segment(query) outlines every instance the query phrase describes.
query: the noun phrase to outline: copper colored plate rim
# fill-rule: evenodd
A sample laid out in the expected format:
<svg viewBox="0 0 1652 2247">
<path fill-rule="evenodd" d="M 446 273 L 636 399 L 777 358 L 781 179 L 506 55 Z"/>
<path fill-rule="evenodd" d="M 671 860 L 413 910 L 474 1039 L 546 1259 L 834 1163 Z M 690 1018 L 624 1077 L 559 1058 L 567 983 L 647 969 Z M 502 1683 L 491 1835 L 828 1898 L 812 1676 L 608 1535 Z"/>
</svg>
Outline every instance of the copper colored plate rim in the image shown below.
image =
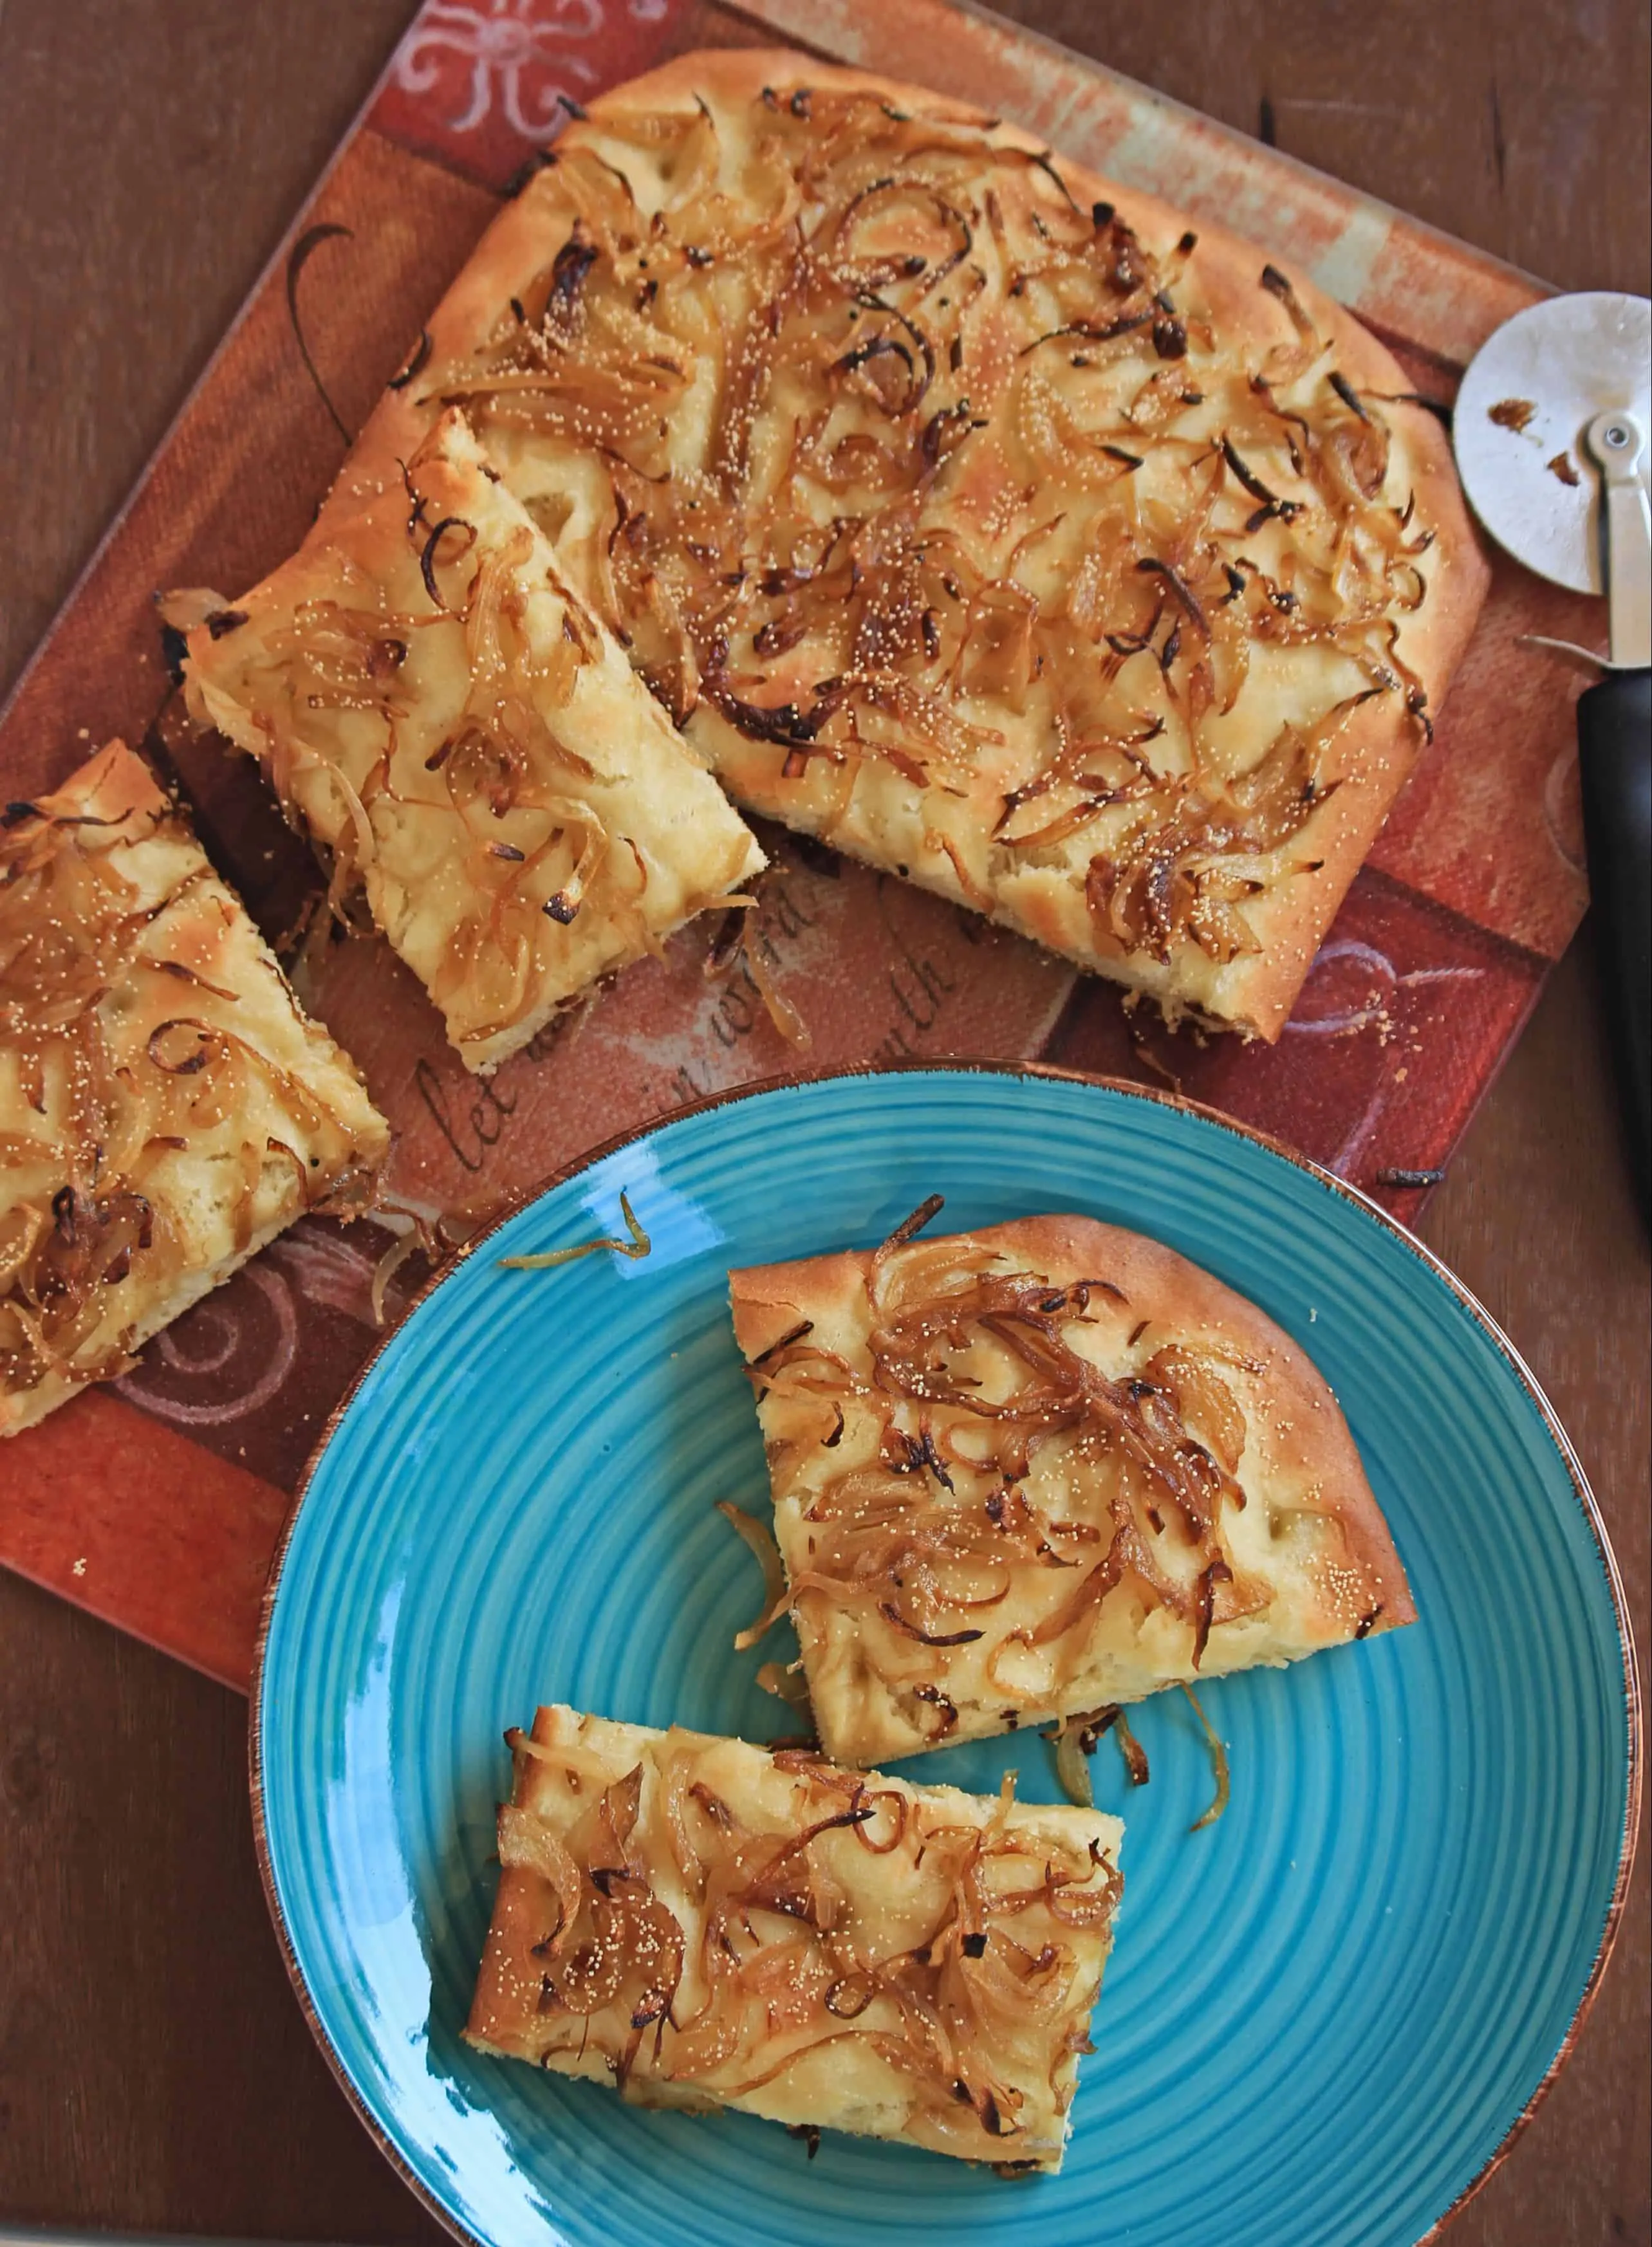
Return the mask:
<svg viewBox="0 0 1652 2247">
<path fill-rule="evenodd" d="M 399 1322 L 378 1342 L 329 1415 L 299 1479 L 293 1504 L 274 1551 L 261 1604 L 249 1698 L 249 1771 L 254 1841 L 261 1881 L 283 1963 L 311 2035 L 365 2129 L 417 2200 L 468 2247 L 488 2247 L 488 2242 L 459 2223 L 428 2193 L 373 2116 L 341 2061 L 312 2004 L 277 1895 L 266 1828 L 260 1738 L 264 1668 L 270 1623 L 294 1528 L 320 1462 L 355 1397 L 403 1323 L 467 1260 L 534 1200 L 659 1129 L 758 1096 L 844 1079 L 909 1076 L 986 1075 L 1033 1078 L 1098 1089 L 1197 1116 L 1287 1162 L 1374 1219 L 1449 1289 L 1502 1355 L 1537 1410 L 1559 1453 L 1596 1546 L 1614 1607 L 1621 1648 L 1628 1735 L 1625 1814 L 1615 1882 L 1589 1976 L 1568 2027 L 1543 2078 L 1485 2164 L 1415 2246 L 1430 2247 L 1505 2161 L 1544 2102 L 1576 2046 L 1610 1961 L 1628 1894 L 1638 1843 L 1643 1766 L 1643 1712 L 1634 1629 L 1617 1559 L 1595 1495 L 1558 1416 L 1519 1350 L 1484 1305 L 1430 1249 L 1369 1196 L 1281 1141 L 1204 1103 L 1127 1081 L 1037 1062 L 955 1058 L 857 1063 L 782 1073 L 706 1096 L 611 1137 L 515 1193 L 420 1287 Z"/>
</svg>

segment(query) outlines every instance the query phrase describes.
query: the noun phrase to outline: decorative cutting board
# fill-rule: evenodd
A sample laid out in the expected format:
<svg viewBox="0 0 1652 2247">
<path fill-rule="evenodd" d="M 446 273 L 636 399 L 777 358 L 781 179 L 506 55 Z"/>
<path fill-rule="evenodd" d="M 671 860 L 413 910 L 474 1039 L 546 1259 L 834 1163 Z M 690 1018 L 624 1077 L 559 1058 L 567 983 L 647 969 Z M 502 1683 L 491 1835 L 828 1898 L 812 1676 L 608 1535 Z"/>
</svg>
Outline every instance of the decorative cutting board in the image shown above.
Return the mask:
<svg viewBox="0 0 1652 2247">
<path fill-rule="evenodd" d="M 311 946 L 298 973 L 306 1000 L 354 1055 L 397 1131 L 391 1191 L 421 1212 L 480 1215 L 615 1134 L 702 1096 L 799 1066 L 971 1055 L 1041 1061 L 1175 1088 L 1271 1132 L 1408 1215 L 1451 1152 L 1585 906 L 1569 674 L 1519 644 L 1527 632 L 1587 639 L 1588 607 L 1496 560 L 1491 597 L 1437 733 L 1322 948 L 1277 1047 L 1172 1034 L 1123 1005 L 1122 995 L 930 896 L 770 833 L 757 941 L 814 1036 L 801 1056 L 774 1029 L 747 972 L 708 980 L 703 926 L 624 975 L 576 1025 L 543 1035 L 485 1084 L 464 1074 L 419 987 L 377 939 Z M 1467 357 L 1542 285 L 1281 155 L 991 16 L 932 0 L 426 0 L 369 101 L 0 716 L 0 793 L 14 800 L 54 785 L 94 744 L 120 733 L 183 789 L 208 850 L 275 941 L 300 924 L 317 878 L 249 762 L 190 735 L 167 666 L 152 590 L 195 584 L 233 596 L 297 545 L 356 431 L 512 182 L 578 101 L 675 53 L 700 45 L 785 44 L 916 81 L 1012 119 L 1125 186 L 1155 192 L 1296 261 L 1383 337 L 1423 394 L 1448 408 Z M 0 1561 L 236 1687 L 247 1684 L 263 1574 L 306 1456 L 378 1334 L 371 1290 L 389 1234 L 308 1219 L 149 1347 L 139 1369 L 0 1448 Z M 387 1316 L 402 1310 L 427 1268 L 415 1254 L 389 1283 Z"/>
</svg>

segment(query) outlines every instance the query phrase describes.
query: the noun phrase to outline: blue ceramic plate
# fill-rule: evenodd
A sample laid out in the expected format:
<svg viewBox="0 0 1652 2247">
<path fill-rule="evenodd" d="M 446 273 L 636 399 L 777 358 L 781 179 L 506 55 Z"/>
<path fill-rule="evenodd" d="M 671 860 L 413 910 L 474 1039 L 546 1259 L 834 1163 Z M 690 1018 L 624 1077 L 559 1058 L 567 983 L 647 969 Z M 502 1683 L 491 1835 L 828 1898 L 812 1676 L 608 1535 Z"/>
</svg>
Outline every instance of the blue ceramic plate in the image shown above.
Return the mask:
<svg viewBox="0 0 1652 2247">
<path fill-rule="evenodd" d="M 347 2089 L 414 2187 L 460 2231 L 513 2247 L 741 2241 L 742 2247 L 1040 2242 L 1040 2247 L 1412 2247 L 1485 2171 L 1553 2071 L 1598 1976 L 1620 1896 L 1639 1743 L 1616 1577 L 1586 1488 L 1548 1410 L 1494 1327 L 1406 1235 L 1335 1182 L 1219 1120 L 1154 1096 L 1029 1072 L 929 1069 L 802 1082 L 690 1110 L 604 1153 L 520 1210 L 434 1285 L 372 1363 L 315 1462 L 277 1569 L 253 1714 L 254 1786 L 268 1888 L 301 1997 Z M 756 1603 L 758 1569 L 713 1508 L 720 1496 L 762 1506 L 764 1457 L 726 1314 L 728 1267 L 874 1241 L 937 1189 L 949 1229 L 1068 1209 L 1156 1235 L 1254 1299 L 1312 1353 L 1339 1393 L 1416 1589 L 1419 1625 L 1292 1668 L 1211 1684 L 1205 1704 L 1232 1755 L 1232 1806 L 1216 1827 L 1189 1834 L 1212 1789 L 1207 1755 L 1179 1694 L 1139 1712 L 1152 1781 L 1133 1794 L 1106 1742 L 1096 1760 L 1098 1801 L 1126 1815 L 1126 1892 L 1062 2175 L 1014 2183 L 925 2154 L 828 2135 L 817 2155 L 764 2121 L 656 2114 L 468 2049 L 459 2038 L 492 1901 L 495 1805 L 509 1781 L 502 1731 L 552 1698 L 618 1718 L 773 1738 L 789 1719 L 753 1682 L 761 1654 L 729 1650 Z M 992 1789 L 1011 1759 L 1025 1799 L 1056 1797 L 1048 1751 L 1036 1737 L 921 1758 L 910 1774 Z M 500 1271 L 495 1260 L 617 1231 L 622 1187 L 653 1240 L 645 1261 L 599 1256 L 533 1275 Z"/>
</svg>

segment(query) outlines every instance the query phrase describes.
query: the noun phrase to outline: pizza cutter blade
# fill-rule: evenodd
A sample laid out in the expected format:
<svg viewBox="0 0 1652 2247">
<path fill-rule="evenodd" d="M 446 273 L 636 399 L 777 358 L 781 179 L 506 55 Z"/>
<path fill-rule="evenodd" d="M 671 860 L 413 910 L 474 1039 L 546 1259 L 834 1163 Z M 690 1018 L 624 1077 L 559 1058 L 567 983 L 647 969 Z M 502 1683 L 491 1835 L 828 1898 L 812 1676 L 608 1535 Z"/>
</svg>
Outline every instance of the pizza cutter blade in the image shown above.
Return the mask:
<svg viewBox="0 0 1652 2247">
<path fill-rule="evenodd" d="M 1485 529 L 1520 563 L 1554 583 L 1608 599 L 1610 656 L 1570 648 L 1608 674 L 1578 700 L 1580 778 L 1591 891 L 1608 1014 L 1636 1180 L 1644 1207 L 1652 1210 L 1652 302 L 1634 296 L 1585 292 L 1531 305 L 1492 334 L 1465 372 L 1454 412 L 1454 443 L 1462 483 Z"/>
</svg>

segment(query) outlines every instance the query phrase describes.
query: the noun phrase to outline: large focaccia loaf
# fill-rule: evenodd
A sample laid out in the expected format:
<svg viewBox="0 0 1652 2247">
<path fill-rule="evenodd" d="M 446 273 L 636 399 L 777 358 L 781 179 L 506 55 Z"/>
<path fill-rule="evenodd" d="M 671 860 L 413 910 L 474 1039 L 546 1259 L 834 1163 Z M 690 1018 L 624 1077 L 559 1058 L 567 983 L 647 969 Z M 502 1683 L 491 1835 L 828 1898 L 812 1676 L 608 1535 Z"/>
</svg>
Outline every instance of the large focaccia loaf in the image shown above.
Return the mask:
<svg viewBox="0 0 1652 2247">
<path fill-rule="evenodd" d="M 1409 1622 L 1416 1615 L 1403 1570 L 1335 1397 L 1311 1361 L 1255 1307 L 1160 1243 L 1079 1217 L 1042 1217 L 878 1251 L 830 1255 L 732 1274 L 734 1329 L 754 1386 L 770 1464 L 776 1531 L 816 1723 L 827 1753 L 857 1765 L 1140 1698 L 1170 1684 L 1293 1659 Z"/>
<path fill-rule="evenodd" d="M 770 51 L 692 54 L 599 99 L 494 226 L 433 318 L 416 375 L 386 397 L 332 494 L 335 514 L 389 492 L 434 417 L 456 403 L 575 582 L 738 800 L 996 918 L 1180 1013 L 1276 1036 L 1322 935 L 1432 726 L 1486 580 L 1440 428 L 1384 347 L 1303 277 L 1240 239 L 1068 164 L 1025 135 L 913 88 Z"/>
</svg>

